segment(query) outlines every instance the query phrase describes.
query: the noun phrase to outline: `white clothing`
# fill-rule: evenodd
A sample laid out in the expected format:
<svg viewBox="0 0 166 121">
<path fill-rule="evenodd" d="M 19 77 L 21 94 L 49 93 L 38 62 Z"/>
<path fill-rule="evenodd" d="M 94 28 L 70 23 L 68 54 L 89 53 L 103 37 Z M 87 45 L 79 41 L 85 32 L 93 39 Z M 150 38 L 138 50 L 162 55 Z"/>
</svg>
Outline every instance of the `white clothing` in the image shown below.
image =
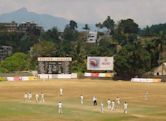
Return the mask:
<svg viewBox="0 0 166 121">
<path fill-rule="evenodd" d="M 104 113 L 104 105 L 105 104 L 101 103 L 101 113 Z"/>
<path fill-rule="evenodd" d="M 62 108 L 62 103 L 60 101 L 58 104 L 58 108 Z"/>
<path fill-rule="evenodd" d="M 63 94 L 63 90 L 64 89 L 60 88 L 60 96 L 64 95 Z"/>
<path fill-rule="evenodd" d="M 98 100 L 97 99 L 94 95 L 93 100 L 94 101 Z"/>
<path fill-rule="evenodd" d="M 60 114 L 64 113 L 62 111 L 62 103 L 60 101 L 58 104 L 58 113 Z"/>
<path fill-rule="evenodd" d="M 41 93 L 41 102 L 45 103 L 43 102 L 45 102 L 44 93 Z"/>
<path fill-rule="evenodd" d="M 25 102 L 29 101 L 28 100 L 28 94 L 26 92 L 24 95 Z"/>
<path fill-rule="evenodd" d="M 28 94 L 26 92 L 24 95 L 25 100 L 26 99 L 28 98 Z"/>
<path fill-rule="evenodd" d="M 111 110 L 111 101 L 109 100 L 107 101 L 108 109 L 109 110 Z"/>
<path fill-rule="evenodd" d="M 114 111 L 115 109 L 115 102 L 113 100 L 112 103 L 111 111 Z"/>
<path fill-rule="evenodd" d="M 32 93 L 28 93 L 28 99 L 30 103 L 32 100 Z"/>
<path fill-rule="evenodd" d="M 119 106 L 120 104 L 120 98 L 116 98 L 116 102 Z"/>
<path fill-rule="evenodd" d="M 128 104 L 129 103 L 124 103 L 124 113 L 127 114 Z"/>
<path fill-rule="evenodd" d="M 36 101 L 37 102 L 39 102 L 39 94 L 37 94 L 35 95 Z"/>
<path fill-rule="evenodd" d="M 83 104 L 83 100 L 84 98 L 85 97 L 81 96 L 80 97 L 81 104 Z"/>
</svg>

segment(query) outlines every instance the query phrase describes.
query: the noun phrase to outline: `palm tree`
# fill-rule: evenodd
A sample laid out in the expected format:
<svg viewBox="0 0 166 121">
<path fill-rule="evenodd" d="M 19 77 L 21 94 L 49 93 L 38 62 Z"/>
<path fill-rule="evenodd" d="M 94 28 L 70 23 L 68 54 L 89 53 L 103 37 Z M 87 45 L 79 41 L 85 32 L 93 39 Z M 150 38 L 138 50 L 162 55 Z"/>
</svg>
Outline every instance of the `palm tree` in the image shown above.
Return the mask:
<svg viewBox="0 0 166 121">
<path fill-rule="evenodd" d="M 77 28 L 77 24 L 74 20 L 70 20 L 70 21 L 69 25 L 72 30 L 75 30 Z"/>
</svg>

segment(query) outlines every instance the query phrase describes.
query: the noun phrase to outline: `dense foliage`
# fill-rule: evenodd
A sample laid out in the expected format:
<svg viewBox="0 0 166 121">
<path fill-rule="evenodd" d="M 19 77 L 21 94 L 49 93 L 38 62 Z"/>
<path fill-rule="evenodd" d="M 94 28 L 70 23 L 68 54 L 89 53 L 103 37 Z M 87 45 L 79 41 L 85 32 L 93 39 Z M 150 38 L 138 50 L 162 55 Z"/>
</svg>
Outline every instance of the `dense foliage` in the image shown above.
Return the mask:
<svg viewBox="0 0 166 121">
<path fill-rule="evenodd" d="M 16 71 L 16 70 L 19 71 L 23 71 L 28 70 L 30 64 L 28 58 L 29 57 L 25 54 L 20 52 L 18 53 L 16 53 L 11 56 L 6 58 L 5 60 L 0 63 L 0 72 L 7 72 L 5 73 Z"/>
<path fill-rule="evenodd" d="M 0 32 L 0 45 L 8 45 L 13 47 L 15 54 L 10 57 L 6 58 L 4 61 L 0 62 L 0 72 L 7 72 L 27 70 L 34 69 L 36 68 L 36 61 L 37 57 L 42 56 L 69 56 L 73 58 L 72 65 L 72 72 L 86 72 L 86 60 L 87 56 L 115 56 L 115 71 L 118 77 L 124 78 L 128 78 L 136 76 L 140 76 L 144 73 L 159 65 L 163 60 L 161 60 L 165 58 L 163 52 L 165 52 L 166 40 L 166 34 L 165 24 L 154 25 L 150 27 L 147 27 L 141 30 L 138 25 L 134 20 L 130 19 L 121 20 L 116 24 L 112 18 L 108 16 L 104 21 L 96 24 L 99 29 L 105 28 L 109 31 L 105 32 L 100 32 L 98 35 L 98 41 L 93 44 L 86 43 L 87 32 L 91 29 L 86 23 L 84 28 L 85 32 L 81 32 L 77 30 L 77 23 L 73 20 L 71 20 L 64 30 L 64 32 L 59 32 L 57 28 L 55 27 L 47 31 L 40 34 L 35 34 L 34 32 L 20 33 L 6 33 Z M 24 52 L 22 53 L 15 53 L 15 52 Z"/>
</svg>

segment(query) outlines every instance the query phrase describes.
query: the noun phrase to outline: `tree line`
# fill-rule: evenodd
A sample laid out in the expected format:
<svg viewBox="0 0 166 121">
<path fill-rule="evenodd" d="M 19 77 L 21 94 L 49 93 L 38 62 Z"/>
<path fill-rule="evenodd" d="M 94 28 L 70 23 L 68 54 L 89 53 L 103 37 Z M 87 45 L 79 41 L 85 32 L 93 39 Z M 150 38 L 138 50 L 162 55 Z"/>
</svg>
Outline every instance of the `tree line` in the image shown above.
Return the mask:
<svg viewBox="0 0 166 121">
<path fill-rule="evenodd" d="M 98 32 L 98 42 L 91 44 L 86 42 L 87 32 L 91 30 L 88 24 L 87 24 L 82 28 L 86 31 L 77 31 L 77 23 L 72 19 L 65 28 L 63 32 L 61 32 L 55 27 L 42 33 L 36 35 L 36 34 L 32 32 L 22 33 L 0 33 L 0 45 L 5 45 L 12 46 L 14 53 L 11 57 L 7 57 L 5 60 L 0 62 L 0 72 L 7 72 L 27 70 L 37 69 L 37 57 L 43 56 L 72 57 L 73 61 L 71 66 L 72 68 L 72 72 L 77 72 L 81 73 L 86 72 L 86 60 L 87 56 L 114 56 L 115 62 L 115 68 L 116 76 L 122 78 L 130 78 L 136 76 L 142 76 L 145 72 L 149 71 L 160 64 L 164 60 L 165 56 L 163 54 L 166 45 L 165 24 L 153 25 L 150 27 L 148 26 L 142 29 L 140 29 L 138 24 L 132 19 L 126 19 L 115 22 L 109 15 L 104 21 L 96 24 L 96 26 L 100 32 Z M 101 31 L 104 27 L 108 31 L 106 32 Z"/>
</svg>

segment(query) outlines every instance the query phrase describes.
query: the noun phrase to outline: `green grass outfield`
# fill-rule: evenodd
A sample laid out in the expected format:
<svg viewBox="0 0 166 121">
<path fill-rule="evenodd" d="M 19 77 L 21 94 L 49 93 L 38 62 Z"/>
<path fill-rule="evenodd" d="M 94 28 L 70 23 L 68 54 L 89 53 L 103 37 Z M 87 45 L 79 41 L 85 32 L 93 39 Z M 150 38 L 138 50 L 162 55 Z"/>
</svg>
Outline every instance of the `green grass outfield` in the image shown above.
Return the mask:
<svg viewBox="0 0 166 121">
<path fill-rule="evenodd" d="M 0 121 L 166 121 L 166 83 L 154 83 L 150 84 L 146 83 L 135 83 L 118 81 L 118 82 L 106 80 L 99 80 L 81 79 L 79 80 L 66 80 L 44 81 L 39 81 L 17 82 L 0 82 Z M 123 104 L 118 107 L 116 111 L 112 112 L 108 112 L 106 102 L 109 97 L 112 100 L 116 98 L 117 96 L 121 98 L 121 102 L 127 101 L 129 105 L 128 114 L 123 114 Z M 43 92 L 45 93 L 46 102 L 43 104 L 36 104 L 33 96 L 33 103 L 24 103 L 23 95 L 27 91 L 31 91 L 33 94 Z M 104 113 L 100 113 L 100 104 L 96 107 L 92 106 L 92 97 L 95 96 L 98 98 L 98 105 L 101 101 L 104 102 Z M 63 114 L 59 116 L 57 109 L 57 104 L 60 99 L 63 103 Z M 145 91 L 149 91 L 148 101 L 144 101 L 144 95 Z M 80 105 L 80 96 L 82 93 L 84 96 L 84 105 Z M 59 97 L 59 89 L 61 86 L 64 90 L 64 95 Z"/>
</svg>

